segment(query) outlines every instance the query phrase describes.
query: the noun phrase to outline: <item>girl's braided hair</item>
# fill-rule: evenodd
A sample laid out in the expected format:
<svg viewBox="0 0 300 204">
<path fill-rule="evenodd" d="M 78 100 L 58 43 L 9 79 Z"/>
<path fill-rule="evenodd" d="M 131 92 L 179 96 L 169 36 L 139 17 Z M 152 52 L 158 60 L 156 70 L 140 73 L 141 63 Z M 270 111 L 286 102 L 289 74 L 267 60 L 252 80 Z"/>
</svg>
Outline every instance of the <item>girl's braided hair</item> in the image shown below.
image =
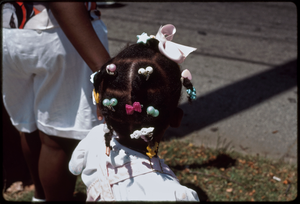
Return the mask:
<svg viewBox="0 0 300 204">
<path fill-rule="evenodd" d="M 147 44 L 139 43 L 129 46 L 122 51 L 115 57 L 102 66 L 101 70 L 94 76 L 94 86 L 95 90 L 100 96 L 100 101 L 98 105 L 110 131 L 105 134 L 106 145 L 108 148 L 112 135 L 112 129 L 118 134 L 120 139 L 133 141 L 129 136 L 136 130 L 147 127 L 155 127 L 153 134 L 153 141 L 159 142 L 158 134 L 168 127 L 172 114 L 178 105 L 181 94 L 182 85 L 181 78 L 181 73 L 179 65 L 165 56 L 157 49 L 158 41 L 155 39 L 150 39 Z M 143 105 L 141 113 L 135 113 L 131 115 L 127 115 L 125 107 L 126 104 L 132 105 L 135 101 Z M 116 111 L 112 111 L 107 107 L 102 104 L 103 99 L 117 98 L 118 104 L 112 108 Z M 147 67 L 149 66 L 153 67 L 153 72 L 147 81 L 145 76 L 138 74 L 138 69 Z M 146 111 L 148 106 L 152 106 L 159 111 L 159 117 L 148 116 Z M 109 75 L 106 71 L 106 66 L 112 63 L 116 65 L 115 75 Z M 192 86 L 188 79 L 183 79 L 183 85 Z"/>
</svg>

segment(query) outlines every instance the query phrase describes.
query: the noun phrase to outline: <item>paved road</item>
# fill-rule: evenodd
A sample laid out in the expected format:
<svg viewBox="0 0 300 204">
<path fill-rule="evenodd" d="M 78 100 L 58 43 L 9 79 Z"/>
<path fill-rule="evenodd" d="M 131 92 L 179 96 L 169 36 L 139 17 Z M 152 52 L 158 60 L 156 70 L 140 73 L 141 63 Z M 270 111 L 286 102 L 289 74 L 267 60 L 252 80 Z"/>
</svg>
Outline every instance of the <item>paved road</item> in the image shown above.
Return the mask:
<svg viewBox="0 0 300 204">
<path fill-rule="evenodd" d="M 184 97 L 180 105 L 185 112 L 181 127 L 176 129 L 170 129 L 166 135 L 166 140 L 175 137 L 189 140 L 195 144 L 213 147 L 232 149 L 239 152 L 271 158 L 282 159 L 289 162 L 295 162 L 297 158 L 297 105 L 298 101 L 297 82 L 297 13 L 296 6 L 292 3 L 285 2 L 218 3 L 214 2 L 146 3 L 135 3 L 116 4 L 112 7 L 100 8 L 108 31 L 110 51 L 112 56 L 116 54 L 128 44 L 136 42 L 136 36 L 144 32 L 155 35 L 160 25 L 171 23 L 176 26 L 177 32 L 173 40 L 178 43 L 199 48 L 196 52 L 192 53 L 182 65 L 183 69 L 188 68 L 193 75 L 193 82 L 197 92 L 197 99 L 191 106 Z"/>
</svg>

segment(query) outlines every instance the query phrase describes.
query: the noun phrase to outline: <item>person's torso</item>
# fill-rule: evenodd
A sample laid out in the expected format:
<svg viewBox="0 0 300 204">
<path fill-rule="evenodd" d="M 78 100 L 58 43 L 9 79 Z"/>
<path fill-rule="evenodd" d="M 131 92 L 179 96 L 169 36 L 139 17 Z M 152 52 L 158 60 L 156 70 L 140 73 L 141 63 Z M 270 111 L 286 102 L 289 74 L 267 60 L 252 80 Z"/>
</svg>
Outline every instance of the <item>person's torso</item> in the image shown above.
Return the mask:
<svg viewBox="0 0 300 204">
<path fill-rule="evenodd" d="M 6 28 L 25 29 L 47 29 L 59 26 L 49 9 L 49 6 L 47 2 L 28 2 L 9 2 L 4 4 L 2 9 L 2 27 Z M 101 14 L 97 7 L 96 2 L 83 2 L 86 8 L 89 13 L 90 19 L 93 20 L 100 19 Z"/>
</svg>

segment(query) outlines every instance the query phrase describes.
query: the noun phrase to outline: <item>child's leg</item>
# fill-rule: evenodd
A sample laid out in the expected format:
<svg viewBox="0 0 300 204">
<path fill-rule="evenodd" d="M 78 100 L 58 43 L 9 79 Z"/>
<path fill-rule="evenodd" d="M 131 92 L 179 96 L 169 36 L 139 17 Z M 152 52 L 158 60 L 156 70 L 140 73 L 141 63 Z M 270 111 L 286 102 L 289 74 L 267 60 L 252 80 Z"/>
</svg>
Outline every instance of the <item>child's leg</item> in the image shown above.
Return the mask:
<svg viewBox="0 0 300 204">
<path fill-rule="evenodd" d="M 71 157 L 72 153 L 79 141 L 77 140 L 63 138 L 55 136 L 50 136 L 40 131 L 40 136 L 42 144 L 39 163 L 39 170 L 41 182 L 43 186 L 45 193 L 47 201 L 71 201 L 73 194 L 76 181 L 76 176 L 72 175 L 69 171 L 68 166 L 69 161 Z"/>
<path fill-rule="evenodd" d="M 35 131 L 31 133 L 26 133 L 20 132 L 21 144 L 22 149 L 25 160 L 29 169 L 30 174 L 35 187 L 34 197 L 37 198 L 41 199 L 45 199 L 45 196 L 43 188 L 40 181 L 38 169 L 38 165 L 41 147 L 41 142 L 40 140 L 38 131 Z"/>
</svg>

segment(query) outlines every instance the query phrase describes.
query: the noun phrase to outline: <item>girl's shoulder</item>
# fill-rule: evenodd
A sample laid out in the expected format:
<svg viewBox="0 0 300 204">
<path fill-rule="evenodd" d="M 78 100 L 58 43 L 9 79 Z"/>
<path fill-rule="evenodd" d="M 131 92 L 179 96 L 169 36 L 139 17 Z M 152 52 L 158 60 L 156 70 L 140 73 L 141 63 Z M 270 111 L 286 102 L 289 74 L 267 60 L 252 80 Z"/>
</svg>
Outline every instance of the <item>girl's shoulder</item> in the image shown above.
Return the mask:
<svg viewBox="0 0 300 204">
<path fill-rule="evenodd" d="M 104 138 L 104 134 L 105 134 L 103 130 L 103 126 L 105 125 L 101 124 L 99 125 L 98 125 L 92 128 L 85 138 L 82 140 L 103 140 Z"/>
<path fill-rule="evenodd" d="M 79 143 L 74 151 L 93 151 L 100 148 L 105 148 L 101 146 L 103 145 L 101 144 L 105 144 L 104 134 L 106 134 L 103 131 L 103 123 L 92 128 L 85 138 L 82 139 Z"/>
</svg>

